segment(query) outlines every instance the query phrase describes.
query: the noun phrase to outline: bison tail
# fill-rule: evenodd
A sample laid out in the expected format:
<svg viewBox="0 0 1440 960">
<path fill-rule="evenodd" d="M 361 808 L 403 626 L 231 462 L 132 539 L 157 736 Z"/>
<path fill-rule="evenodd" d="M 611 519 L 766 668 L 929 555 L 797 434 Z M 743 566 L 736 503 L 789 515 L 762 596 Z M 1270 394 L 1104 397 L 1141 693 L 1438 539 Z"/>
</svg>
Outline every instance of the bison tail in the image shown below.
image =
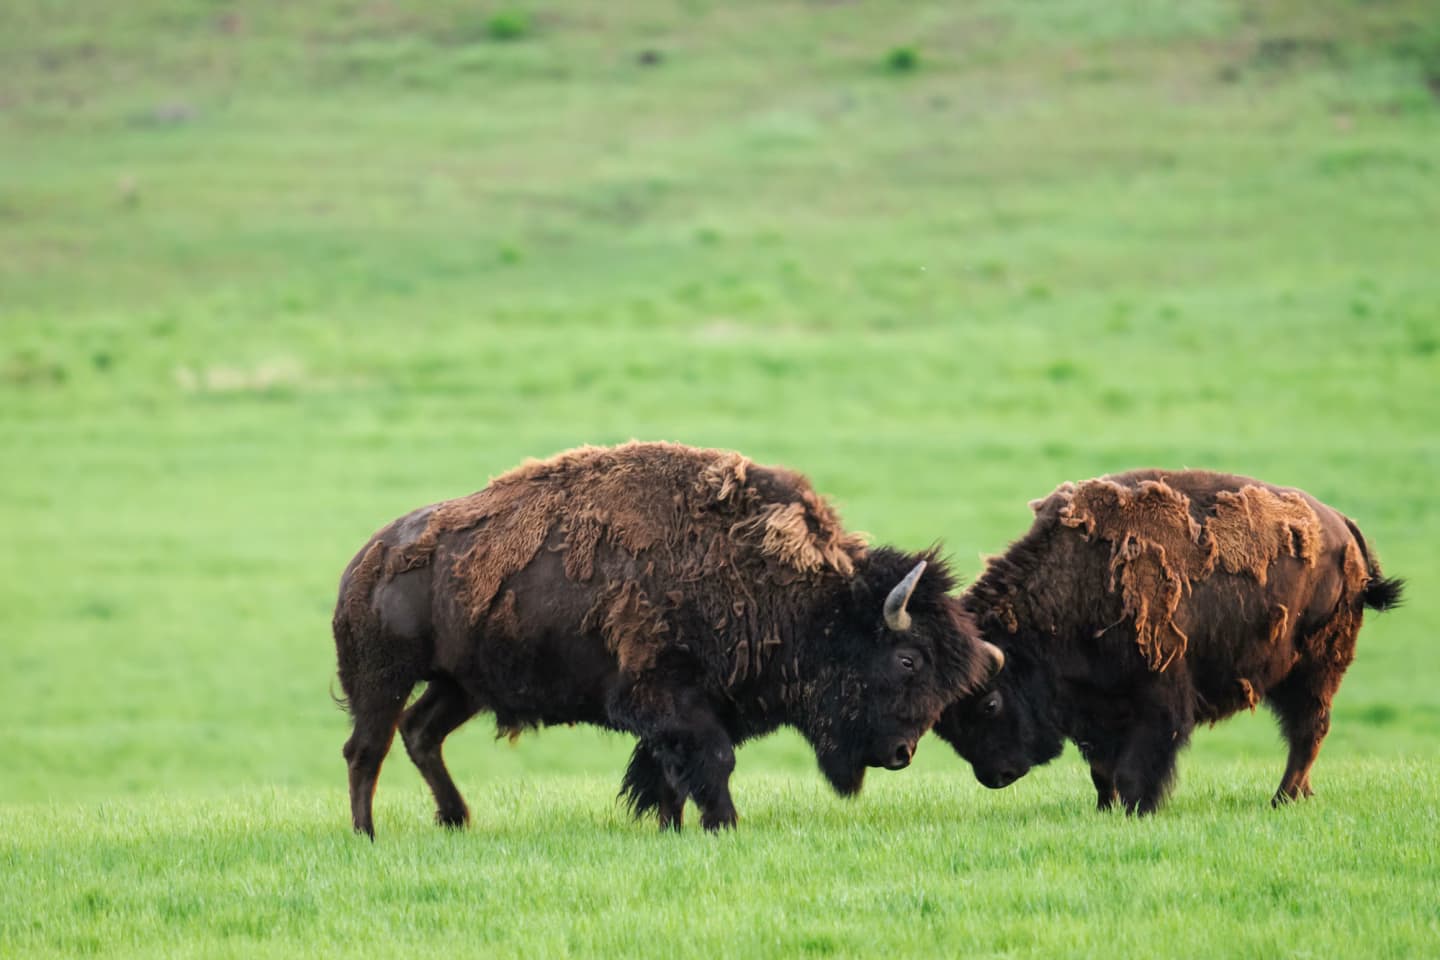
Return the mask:
<svg viewBox="0 0 1440 960">
<path fill-rule="evenodd" d="M 1369 579 L 1361 594 L 1362 603 L 1365 607 L 1378 611 L 1384 611 L 1400 606 L 1405 581 L 1400 578 L 1384 578 L 1365 538 L 1353 521 L 1345 517 L 1345 523 L 1359 547 L 1365 562 Z"/>
<path fill-rule="evenodd" d="M 336 646 L 338 671 L 336 676 L 332 676 L 329 686 L 330 698 L 338 708 L 348 713 L 353 717 L 354 712 L 352 701 L 349 695 L 352 686 L 347 683 L 347 678 L 354 676 L 357 668 L 357 656 L 354 632 L 343 604 L 337 607 L 332 622 L 332 631 Z M 336 695 L 335 683 L 338 678 L 343 695 Z"/>
<path fill-rule="evenodd" d="M 1377 575 L 1369 581 L 1362 594 L 1362 598 L 1364 606 L 1377 611 L 1385 611 L 1401 605 L 1405 581 L 1400 578 L 1387 578 Z"/>
<path fill-rule="evenodd" d="M 351 700 L 345 696 L 337 696 L 335 692 L 334 686 L 336 678 L 332 677 L 330 684 L 329 691 L 330 697 L 338 709 L 349 713 L 351 712 Z"/>
</svg>

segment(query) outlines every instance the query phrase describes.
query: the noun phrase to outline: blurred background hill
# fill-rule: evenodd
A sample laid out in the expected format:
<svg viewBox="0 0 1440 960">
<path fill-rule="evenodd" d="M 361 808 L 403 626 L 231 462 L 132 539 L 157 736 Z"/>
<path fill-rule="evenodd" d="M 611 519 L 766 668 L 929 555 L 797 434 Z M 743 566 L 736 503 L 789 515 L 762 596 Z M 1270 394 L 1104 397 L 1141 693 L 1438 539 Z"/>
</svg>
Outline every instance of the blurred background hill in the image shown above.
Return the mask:
<svg viewBox="0 0 1440 960">
<path fill-rule="evenodd" d="M 9 0 L 0 7 L 0 720 L 7 744 L 0 802 L 299 784 L 343 789 L 344 716 L 331 705 L 330 611 L 340 570 L 373 529 L 417 505 L 469 492 L 528 456 L 636 437 L 727 447 L 808 472 L 853 527 L 913 549 L 941 539 L 967 580 L 1029 524 L 1026 502 L 1062 482 L 1135 466 L 1209 466 L 1303 487 L 1358 520 L 1389 572 L 1411 579 L 1410 605 L 1366 626 L 1321 765 L 1369 754 L 1434 756 L 1440 741 L 1440 608 L 1433 596 L 1440 528 L 1440 14 L 1429 0 L 1350 2 L 658 2 L 524 4 L 166 0 L 69 4 Z M 496 745 L 483 718 L 456 736 L 449 753 L 460 783 L 556 771 L 620 775 L 628 743 L 590 731 L 556 731 Z M 1190 758 L 1282 755 L 1263 714 L 1199 734 Z M 742 751 L 738 773 L 812 768 L 799 740 L 783 735 Z M 918 762 L 977 792 L 957 758 L 931 739 Z M 423 790 L 407 762 L 391 760 L 385 790 Z"/>
</svg>

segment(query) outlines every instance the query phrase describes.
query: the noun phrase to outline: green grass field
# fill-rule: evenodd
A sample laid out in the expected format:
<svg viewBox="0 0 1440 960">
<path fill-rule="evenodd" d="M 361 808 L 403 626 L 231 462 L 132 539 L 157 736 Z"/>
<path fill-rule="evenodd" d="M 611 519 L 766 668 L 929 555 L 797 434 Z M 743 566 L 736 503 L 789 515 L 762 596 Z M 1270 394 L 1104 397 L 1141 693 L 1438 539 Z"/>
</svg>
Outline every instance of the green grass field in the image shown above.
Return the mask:
<svg viewBox="0 0 1440 960">
<path fill-rule="evenodd" d="M 29 956 L 590 955 L 1177 955 L 1411 956 L 1440 954 L 1440 607 L 1433 587 L 1440 570 L 1440 15 L 1429 2 L 759 2 L 229 4 L 204 0 L 55 4 L 10 0 L 0 6 L 0 532 L 0 956 Z M 328 623 L 339 571 L 372 530 L 414 506 L 469 492 L 526 457 L 634 437 L 727 447 L 807 471 L 853 527 L 910 549 L 941 540 L 966 579 L 1028 525 L 1027 501 L 1066 481 L 1136 466 L 1210 466 L 1304 487 L 1359 521 L 1389 572 L 1409 579 L 1409 604 L 1366 625 L 1306 805 L 1270 810 L 1284 752 L 1264 712 L 1196 733 L 1170 807 L 1146 822 L 1099 814 L 1074 751 L 1003 792 L 985 792 L 944 744 L 927 738 L 912 771 L 876 774 L 856 802 L 829 796 L 799 738 L 781 734 L 739 752 L 736 834 L 663 836 L 625 820 L 614 801 L 629 742 L 587 730 L 553 730 L 507 745 L 479 719 L 446 746 L 476 821 L 465 835 L 433 829 L 424 784 L 398 749 L 381 776 L 375 845 L 350 835 Z"/>
</svg>

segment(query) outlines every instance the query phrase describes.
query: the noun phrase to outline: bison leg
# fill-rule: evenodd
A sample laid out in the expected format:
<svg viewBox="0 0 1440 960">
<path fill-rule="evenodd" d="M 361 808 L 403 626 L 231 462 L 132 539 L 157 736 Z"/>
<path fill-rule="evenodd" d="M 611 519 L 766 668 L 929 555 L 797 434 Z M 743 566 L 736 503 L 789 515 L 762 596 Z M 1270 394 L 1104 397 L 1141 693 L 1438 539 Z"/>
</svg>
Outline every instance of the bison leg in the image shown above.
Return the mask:
<svg viewBox="0 0 1440 960">
<path fill-rule="evenodd" d="M 436 823 L 448 827 L 464 827 L 469 821 L 469 811 L 443 761 L 442 744 L 447 736 L 475 714 L 478 708 L 454 680 L 444 677 L 436 677 L 430 681 L 425 691 L 405 713 L 400 724 L 401 736 L 408 753 L 430 788 L 437 804 Z"/>
<path fill-rule="evenodd" d="M 711 831 L 735 826 L 737 818 L 728 784 L 735 762 L 732 741 L 702 694 L 692 688 L 668 689 L 662 685 L 639 682 L 627 686 L 612 696 L 609 707 L 612 723 L 636 734 L 660 765 L 666 781 L 681 803 L 686 796 L 693 797 L 700 810 L 702 826 Z"/>
<path fill-rule="evenodd" d="M 661 830 L 680 830 L 682 826 L 685 794 L 676 790 L 650 746 L 642 741 L 636 745 L 622 784 L 621 794 L 634 816 L 639 819 L 654 811 L 657 815 Z"/>
<path fill-rule="evenodd" d="M 1118 794 L 1113 772 L 1107 765 L 1091 763 L 1091 778 L 1097 794 L 1097 810 L 1102 811 L 1111 809 L 1118 798 Z"/>
<path fill-rule="evenodd" d="M 1077 746 L 1090 767 L 1092 782 L 1097 794 L 1097 810 L 1104 811 L 1111 809 L 1118 798 L 1115 776 L 1116 759 L 1113 733 L 1104 736 L 1102 731 L 1086 731 L 1077 742 Z"/>
<path fill-rule="evenodd" d="M 657 753 L 666 772 L 667 779 L 678 794 L 692 796 L 700 810 L 702 827 L 708 831 L 733 828 L 738 820 L 729 787 L 729 779 L 735 764 L 734 750 L 730 740 L 717 721 L 709 724 L 667 731 L 657 738 Z"/>
<path fill-rule="evenodd" d="M 1153 813 L 1161 805 L 1173 779 L 1178 753 L 1188 741 L 1193 728 L 1193 719 L 1184 709 L 1177 709 L 1170 704 L 1189 702 L 1185 696 L 1168 697 L 1171 687 L 1157 687 L 1140 696 L 1135 717 L 1124 738 L 1115 767 L 1115 787 L 1127 813 L 1142 815 Z"/>
<path fill-rule="evenodd" d="M 354 729 L 342 752 L 348 764 L 352 822 L 356 832 L 363 833 L 374 839 L 374 830 L 372 814 L 373 799 L 381 766 L 390 748 L 399 718 L 404 708 L 407 691 L 376 698 L 371 704 L 359 704 L 352 698 L 351 707 L 354 718 Z"/>
<path fill-rule="evenodd" d="M 1267 693 L 1267 701 L 1276 714 L 1289 747 L 1286 771 L 1272 801 L 1273 807 L 1295 800 L 1313 796 L 1309 775 L 1330 726 L 1330 705 L 1338 679 L 1333 683 L 1312 683 L 1307 677 L 1293 676 Z"/>
</svg>

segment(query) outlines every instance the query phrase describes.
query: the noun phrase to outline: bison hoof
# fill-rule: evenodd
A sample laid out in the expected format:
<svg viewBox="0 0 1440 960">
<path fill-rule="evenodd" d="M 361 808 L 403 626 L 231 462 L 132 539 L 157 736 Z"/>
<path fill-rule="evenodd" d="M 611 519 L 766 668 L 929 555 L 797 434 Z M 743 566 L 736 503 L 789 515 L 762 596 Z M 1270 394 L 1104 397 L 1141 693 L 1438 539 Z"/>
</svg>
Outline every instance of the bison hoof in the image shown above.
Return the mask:
<svg viewBox="0 0 1440 960">
<path fill-rule="evenodd" d="M 1307 783 L 1295 790 L 1289 792 L 1284 788 L 1279 789 L 1272 799 L 1272 808 L 1276 808 L 1290 803 L 1295 800 L 1308 799 L 1314 796 L 1314 792 Z"/>
<path fill-rule="evenodd" d="M 705 812 L 702 816 L 702 827 L 708 832 L 734 829 L 739 821 L 736 812 L 732 809 L 727 811 Z"/>
<path fill-rule="evenodd" d="M 466 828 L 469 823 L 468 811 L 463 810 L 458 812 L 452 811 L 437 811 L 435 819 L 438 825 L 447 829 L 457 830 Z"/>
<path fill-rule="evenodd" d="M 1146 817 L 1154 814 L 1159 809 L 1160 803 L 1158 798 L 1145 797 L 1133 799 L 1125 799 L 1122 794 L 1122 800 L 1127 816 Z"/>
</svg>

